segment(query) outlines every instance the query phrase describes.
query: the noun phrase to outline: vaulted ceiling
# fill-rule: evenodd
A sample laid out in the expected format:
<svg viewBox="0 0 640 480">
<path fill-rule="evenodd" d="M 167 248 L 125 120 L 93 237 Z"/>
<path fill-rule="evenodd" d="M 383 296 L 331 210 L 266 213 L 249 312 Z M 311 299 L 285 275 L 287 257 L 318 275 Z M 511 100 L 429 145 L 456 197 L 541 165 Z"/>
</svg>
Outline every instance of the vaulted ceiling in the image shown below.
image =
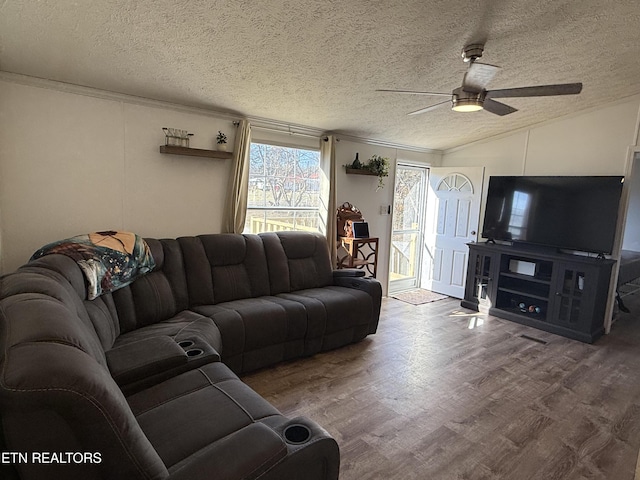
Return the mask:
<svg viewBox="0 0 640 480">
<path fill-rule="evenodd" d="M 5 0 L 0 3 L 0 70 L 235 114 L 310 127 L 398 144 L 441 150 L 524 127 L 640 93 L 640 3 L 636 0 L 475 0 L 376 0 L 116 0 L 90 1 L 50 0 Z M 464 44 L 485 42 L 485 53 L 479 61 L 503 67 L 488 86 L 492 89 L 582 81 L 583 93 L 574 96 L 503 99 L 519 111 L 502 117 L 485 112 L 455 113 L 446 105 L 421 115 L 406 116 L 410 112 L 443 100 L 437 97 L 383 93 L 375 89 L 407 89 L 448 93 L 460 86 L 467 67 L 459 55 Z"/>
</svg>

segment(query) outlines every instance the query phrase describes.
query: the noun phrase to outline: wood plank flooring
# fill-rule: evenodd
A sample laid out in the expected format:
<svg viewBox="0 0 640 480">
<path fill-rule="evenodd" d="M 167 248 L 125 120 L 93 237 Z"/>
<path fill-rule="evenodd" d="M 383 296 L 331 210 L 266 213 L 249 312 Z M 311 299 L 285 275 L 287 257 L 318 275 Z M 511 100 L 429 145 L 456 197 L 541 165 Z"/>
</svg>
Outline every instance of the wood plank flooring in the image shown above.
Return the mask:
<svg viewBox="0 0 640 480">
<path fill-rule="evenodd" d="M 463 309 L 455 298 L 417 306 L 385 298 L 378 332 L 357 344 L 246 375 L 242 379 L 289 417 L 303 415 L 314 419 L 335 437 L 341 448 L 341 479 L 432 479 L 436 480 L 525 479 L 573 480 L 588 479 L 633 480 L 640 443 L 640 293 L 624 298 L 631 314 L 620 314 L 611 334 L 590 345 Z"/>
</svg>

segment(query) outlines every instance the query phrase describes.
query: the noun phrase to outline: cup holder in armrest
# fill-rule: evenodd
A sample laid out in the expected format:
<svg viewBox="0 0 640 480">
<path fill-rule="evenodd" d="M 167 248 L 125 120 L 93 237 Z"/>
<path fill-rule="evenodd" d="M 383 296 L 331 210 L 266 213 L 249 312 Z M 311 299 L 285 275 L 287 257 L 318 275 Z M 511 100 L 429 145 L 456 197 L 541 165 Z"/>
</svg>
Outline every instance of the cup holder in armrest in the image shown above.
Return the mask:
<svg viewBox="0 0 640 480">
<path fill-rule="evenodd" d="M 197 336 L 190 337 L 179 340 L 175 340 L 178 346 L 181 347 L 189 362 L 196 362 L 199 364 L 203 362 L 220 361 L 220 355 L 208 342 Z"/>
<path fill-rule="evenodd" d="M 299 445 L 305 443 L 309 441 L 311 437 L 311 430 L 306 425 L 300 424 L 292 424 L 287 426 L 284 430 L 283 434 L 286 442 L 295 445 Z"/>
<path fill-rule="evenodd" d="M 194 357 L 200 356 L 200 355 L 204 354 L 204 350 L 203 350 L 199 348 L 194 348 L 192 349 L 186 350 L 186 355 L 191 358 Z"/>
</svg>

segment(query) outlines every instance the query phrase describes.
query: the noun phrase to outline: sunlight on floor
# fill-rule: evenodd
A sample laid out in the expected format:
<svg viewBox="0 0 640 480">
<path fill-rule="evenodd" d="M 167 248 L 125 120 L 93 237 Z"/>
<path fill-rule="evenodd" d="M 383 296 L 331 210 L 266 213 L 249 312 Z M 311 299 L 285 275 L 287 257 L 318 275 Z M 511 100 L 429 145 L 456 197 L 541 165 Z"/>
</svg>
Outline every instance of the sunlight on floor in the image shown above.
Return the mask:
<svg viewBox="0 0 640 480">
<path fill-rule="evenodd" d="M 484 324 L 484 320 L 485 319 L 474 316 L 469 320 L 468 329 L 473 329 L 480 326 Z"/>
<path fill-rule="evenodd" d="M 480 317 L 478 316 L 486 317 L 486 314 L 477 312 L 467 312 L 458 310 L 454 310 L 447 316 L 450 317 L 454 317 L 458 318 L 465 317 Z"/>
<path fill-rule="evenodd" d="M 476 312 L 466 312 L 458 310 L 453 310 L 447 317 L 460 318 L 469 317 L 468 329 L 474 329 L 484 324 L 484 318 L 487 315 L 482 313 Z"/>
</svg>

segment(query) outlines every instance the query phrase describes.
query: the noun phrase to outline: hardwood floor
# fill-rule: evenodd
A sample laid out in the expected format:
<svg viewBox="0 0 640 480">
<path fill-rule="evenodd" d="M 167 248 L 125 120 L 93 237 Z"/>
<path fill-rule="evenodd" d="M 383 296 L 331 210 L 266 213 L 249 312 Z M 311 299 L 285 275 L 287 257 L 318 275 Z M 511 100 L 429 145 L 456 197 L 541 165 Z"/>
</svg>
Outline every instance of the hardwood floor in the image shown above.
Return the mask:
<svg viewBox="0 0 640 480">
<path fill-rule="evenodd" d="M 341 448 L 341 480 L 384 479 L 556 479 L 569 480 L 588 479 L 633 480 L 640 443 L 640 294 L 625 297 L 625 302 L 633 313 L 619 315 L 611 333 L 590 345 L 463 309 L 456 298 L 415 306 L 390 298 L 383 300 L 383 311 L 378 332 L 360 343 L 244 376 L 243 380 L 288 416 L 304 415 L 315 420 L 335 437 Z"/>
</svg>

